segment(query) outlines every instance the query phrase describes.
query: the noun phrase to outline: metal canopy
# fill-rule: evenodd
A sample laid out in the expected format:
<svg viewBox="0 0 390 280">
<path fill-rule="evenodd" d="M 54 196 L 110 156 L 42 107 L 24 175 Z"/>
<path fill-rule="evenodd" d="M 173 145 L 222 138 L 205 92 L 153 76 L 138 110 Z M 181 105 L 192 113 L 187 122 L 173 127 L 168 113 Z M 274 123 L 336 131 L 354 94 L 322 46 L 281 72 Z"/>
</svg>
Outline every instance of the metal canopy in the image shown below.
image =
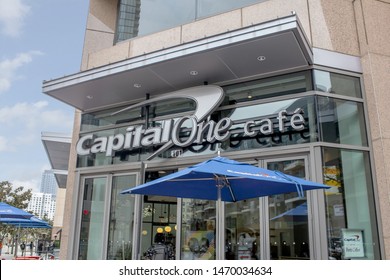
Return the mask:
<svg viewBox="0 0 390 280">
<path fill-rule="evenodd" d="M 144 99 L 147 92 L 153 95 L 168 92 L 202 84 L 206 82 L 210 84 L 218 84 L 253 77 L 258 77 L 274 72 L 285 70 L 300 69 L 312 64 L 313 58 L 312 51 L 295 15 L 287 17 L 225 33 L 143 55 L 60 78 L 43 82 L 43 92 L 82 111 L 92 110 L 111 105 L 125 103 L 133 100 Z"/>
<path fill-rule="evenodd" d="M 68 166 L 70 150 L 71 142 L 71 137 L 67 135 L 56 133 L 42 132 L 41 139 L 47 154 L 58 185 L 61 188 L 66 188 L 66 184 L 68 172 Z"/>
</svg>

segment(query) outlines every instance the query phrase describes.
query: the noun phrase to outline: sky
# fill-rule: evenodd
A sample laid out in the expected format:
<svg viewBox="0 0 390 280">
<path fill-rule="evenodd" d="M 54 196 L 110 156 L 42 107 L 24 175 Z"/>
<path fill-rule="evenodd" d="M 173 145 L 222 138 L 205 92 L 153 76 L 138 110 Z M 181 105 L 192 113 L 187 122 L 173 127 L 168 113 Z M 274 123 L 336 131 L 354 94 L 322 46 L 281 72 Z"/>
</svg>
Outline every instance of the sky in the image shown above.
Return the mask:
<svg viewBox="0 0 390 280">
<path fill-rule="evenodd" d="M 71 135 L 74 109 L 72 107 L 42 93 L 42 80 L 49 80 L 80 72 L 81 59 L 89 2 L 88 0 L 0 0 L 0 181 L 10 181 L 15 187 L 22 186 L 38 193 L 43 171 L 51 169 L 50 163 L 41 140 L 41 132 L 53 132 Z"/>
</svg>

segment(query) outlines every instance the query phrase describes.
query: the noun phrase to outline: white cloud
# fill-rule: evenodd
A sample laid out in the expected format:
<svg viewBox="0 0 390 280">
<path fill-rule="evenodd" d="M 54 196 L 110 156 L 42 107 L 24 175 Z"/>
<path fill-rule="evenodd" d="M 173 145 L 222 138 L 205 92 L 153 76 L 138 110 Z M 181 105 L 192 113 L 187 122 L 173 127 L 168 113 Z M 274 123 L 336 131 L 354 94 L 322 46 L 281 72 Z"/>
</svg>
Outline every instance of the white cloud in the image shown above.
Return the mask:
<svg viewBox="0 0 390 280">
<path fill-rule="evenodd" d="M 1 77 L 1 73 L 0 76 L 0 95 L 2 91 L 3 92 L 4 92 L 8 90 L 11 86 L 11 84 L 10 79 L 4 78 L 6 77 Z"/>
<path fill-rule="evenodd" d="M 4 125 L 10 124 L 13 125 L 12 122 L 14 121 L 21 120 L 28 121 L 28 119 L 26 119 L 27 115 L 31 115 L 32 113 L 32 117 L 41 109 L 47 106 L 48 103 L 46 102 L 43 103 L 40 101 L 38 106 L 37 103 L 29 103 L 25 102 L 21 103 L 17 103 L 13 106 L 5 107 L 0 108 L 0 123 L 4 123 Z"/>
<path fill-rule="evenodd" d="M 7 139 L 4 137 L 0 136 L 0 152 L 3 151 L 9 150 L 7 148 Z"/>
<path fill-rule="evenodd" d="M 9 107 L 4 107 L 0 108 L 0 125 L 5 126 L 15 127 L 15 124 L 21 125 L 23 129 L 31 129 L 40 128 L 41 130 L 45 130 L 49 129 L 53 126 L 61 125 L 61 130 L 65 130 L 69 131 L 72 125 L 72 115 L 64 111 L 56 109 L 52 109 L 48 108 L 49 104 L 47 101 L 37 101 L 39 102 L 32 103 L 22 102 Z"/>
<path fill-rule="evenodd" d="M 21 180 L 15 179 L 17 180 L 11 180 L 12 185 L 16 188 L 21 186 L 24 187 L 24 190 L 32 189 L 32 192 L 39 192 L 40 189 L 39 184 L 40 180 L 39 179 Z"/>
<path fill-rule="evenodd" d="M 26 5 L 24 0 L 0 0 L 0 32 L 8 36 L 15 37 L 20 36 L 22 25 L 23 27 L 25 17 L 27 16 L 30 10 L 30 6 Z"/>
<path fill-rule="evenodd" d="M 18 54 L 15 58 L 11 59 L 5 59 L 0 62 L 0 93 L 5 92 L 11 88 L 12 82 L 20 78 L 17 74 L 18 69 L 31 62 L 32 62 L 34 56 L 38 55 L 42 55 L 43 53 L 39 51 L 28 51 L 30 52 L 22 53 Z"/>
<path fill-rule="evenodd" d="M 3 123 L 3 126 L 7 126 L 11 127 L 15 126 L 15 124 L 20 122 L 24 124 L 22 125 L 31 128 L 33 128 L 42 109 L 47 106 L 47 102 L 45 103 L 39 102 L 39 104 L 35 103 L 30 103 L 24 102 L 22 103 L 18 103 L 12 106 L 8 107 L 4 107 L 0 108 L 0 123 Z"/>
<path fill-rule="evenodd" d="M 73 117 L 72 113 L 62 110 L 49 108 L 49 103 L 46 101 L 39 101 L 34 103 L 28 103 L 26 102 L 14 104 L 13 106 L 4 107 L 0 108 L 0 126 L 2 127 L 3 137 L 0 140 L 0 152 L 3 144 L 7 143 L 7 151 L 15 151 L 18 145 L 24 145 L 33 143 L 40 140 L 42 130 L 43 131 L 63 132 L 67 133 L 72 130 L 73 121 Z M 6 139 L 4 135 L 8 135 Z M 14 130 L 16 126 L 18 129 Z"/>
</svg>

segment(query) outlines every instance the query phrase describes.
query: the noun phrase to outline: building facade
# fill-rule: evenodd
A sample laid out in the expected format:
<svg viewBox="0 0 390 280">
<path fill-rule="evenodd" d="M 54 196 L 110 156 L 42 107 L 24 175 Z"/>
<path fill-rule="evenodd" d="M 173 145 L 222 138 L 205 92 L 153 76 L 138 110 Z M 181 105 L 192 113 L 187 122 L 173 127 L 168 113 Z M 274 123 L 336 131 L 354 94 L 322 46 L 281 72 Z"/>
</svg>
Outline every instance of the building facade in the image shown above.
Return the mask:
<svg viewBox="0 0 390 280">
<path fill-rule="evenodd" d="M 33 193 L 28 205 L 27 210 L 32 212 L 41 219 L 46 218 L 53 221 L 56 208 L 56 196 L 52 194 L 48 193 L 43 193 L 39 192 L 41 193 Z"/>
<path fill-rule="evenodd" d="M 43 92 L 76 108 L 66 190 L 65 213 L 61 238 L 61 259 L 143 259 L 157 232 L 174 248 L 175 259 L 216 259 L 215 250 L 225 251 L 224 259 L 390 259 L 390 203 L 388 151 L 390 146 L 386 90 L 389 86 L 390 52 L 390 1 L 360 0 L 331 0 L 205 1 L 91 0 L 84 45 L 81 72 L 43 83 Z M 121 191 L 215 156 L 219 153 L 229 158 L 330 185 L 329 191 L 309 191 L 302 197 L 292 193 L 223 204 L 225 240 L 217 240 L 215 230 L 216 202 L 170 197 L 120 195 Z"/>
</svg>

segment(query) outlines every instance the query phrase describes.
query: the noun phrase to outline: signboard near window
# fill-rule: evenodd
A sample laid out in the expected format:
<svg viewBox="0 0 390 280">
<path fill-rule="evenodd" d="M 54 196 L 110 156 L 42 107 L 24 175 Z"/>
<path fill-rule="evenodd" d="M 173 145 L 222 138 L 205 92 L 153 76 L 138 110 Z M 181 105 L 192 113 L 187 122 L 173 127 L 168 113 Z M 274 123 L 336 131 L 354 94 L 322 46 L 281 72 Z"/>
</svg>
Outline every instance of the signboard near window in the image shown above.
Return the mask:
<svg viewBox="0 0 390 280">
<path fill-rule="evenodd" d="M 363 231 L 358 229 L 342 229 L 342 233 L 343 249 L 344 259 L 353 258 L 360 258 L 365 257 L 363 243 L 364 245 L 363 236 Z"/>
</svg>

